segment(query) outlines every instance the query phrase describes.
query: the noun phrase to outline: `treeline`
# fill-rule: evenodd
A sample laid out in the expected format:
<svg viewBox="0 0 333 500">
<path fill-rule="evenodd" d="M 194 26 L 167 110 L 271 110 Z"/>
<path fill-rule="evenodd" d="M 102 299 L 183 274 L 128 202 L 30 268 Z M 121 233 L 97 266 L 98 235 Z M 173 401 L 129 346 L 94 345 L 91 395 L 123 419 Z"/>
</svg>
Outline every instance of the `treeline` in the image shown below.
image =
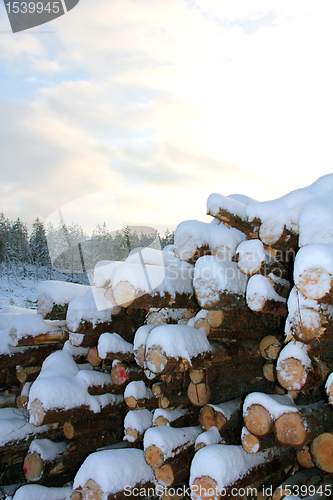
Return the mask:
<svg viewBox="0 0 333 500">
<path fill-rule="evenodd" d="M 124 260 L 133 248 L 149 246 L 158 249 L 163 248 L 167 245 L 173 244 L 174 234 L 167 229 L 163 237 L 154 229 L 140 226 L 126 227 L 122 230 L 110 232 L 105 223 L 96 227 L 90 238 L 84 231 L 81 226 L 74 224 L 69 226 L 62 224 L 57 227 L 50 224 L 45 228 L 43 222 L 37 217 L 34 222 L 30 236 L 26 225 L 19 217 L 13 222 L 0 213 L 0 263 L 13 267 L 17 265 L 33 264 L 37 267 L 44 266 L 49 266 L 58 271 L 71 274 L 80 273 L 86 274 L 92 271 L 96 263 L 103 260 Z"/>
</svg>

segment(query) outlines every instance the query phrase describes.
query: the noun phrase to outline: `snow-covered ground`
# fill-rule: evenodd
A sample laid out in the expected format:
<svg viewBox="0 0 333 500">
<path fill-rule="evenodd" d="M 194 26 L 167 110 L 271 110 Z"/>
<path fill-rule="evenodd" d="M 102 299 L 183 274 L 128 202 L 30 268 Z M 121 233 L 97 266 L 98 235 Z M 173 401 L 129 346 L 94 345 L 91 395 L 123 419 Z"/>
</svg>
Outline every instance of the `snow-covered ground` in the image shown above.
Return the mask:
<svg viewBox="0 0 333 500">
<path fill-rule="evenodd" d="M 63 274 L 53 270 L 50 277 L 49 267 L 45 266 L 38 267 L 38 273 L 34 265 L 17 266 L 13 269 L 9 269 L 4 265 L 0 265 L 0 310 L 7 306 L 15 306 L 33 309 L 37 309 L 37 294 L 36 292 L 38 284 L 42 281 L 51 279 L 61 281 L 71 281 L 71 275 Z M 80 280 L 72 280 L 76 282 Z"/>
</svg>

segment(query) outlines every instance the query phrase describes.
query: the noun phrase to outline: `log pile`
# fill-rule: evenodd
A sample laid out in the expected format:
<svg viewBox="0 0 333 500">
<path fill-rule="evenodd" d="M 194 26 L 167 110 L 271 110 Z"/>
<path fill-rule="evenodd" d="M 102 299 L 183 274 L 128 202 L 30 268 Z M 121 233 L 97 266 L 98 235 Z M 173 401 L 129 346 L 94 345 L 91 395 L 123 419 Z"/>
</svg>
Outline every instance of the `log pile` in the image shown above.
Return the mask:
<svg viewBox="0 0 333 500">
<path fill-rule="evenodd" d="M 233 198 L 213 194 L 208 200 L 208 213 L 213 216 L 213 223 L 186 221 L 177 226 L 173 250 L 135 249 L 124 262 L 104 262 L 96 266 L 93 287 L 67 287 L 50 281 L 40 287 L 38 298 L 39 313 L 37 321 L 50 322 L 48 331 L 33 328 L 14 332 L 15 318 L 8 325 L 8 352 L 3 353 L 2 405 L 9 412 L 15 394 L 16 405 L 29 421 L 23 445 L 21 436 L 6 444 L 4 481 L 10 481 L 10 471 L 21 469 L 26 481 L 52 488 L 74 480 L 71 500 L 115 500 L 140 496 L 172 497 L 172 488 L 191 487 L 194 498 L 283 498 L 288 490 L 306 497 L 332 485 L 333 461 L 333 397 L 332 328 L 333 254 L 330 245 L 305 245 L 298 250 L 302 226 L 278 223 L 255 203 L 247 205 Z M 308 488 L 295 491 L 303 483 Z"/>
</svg>

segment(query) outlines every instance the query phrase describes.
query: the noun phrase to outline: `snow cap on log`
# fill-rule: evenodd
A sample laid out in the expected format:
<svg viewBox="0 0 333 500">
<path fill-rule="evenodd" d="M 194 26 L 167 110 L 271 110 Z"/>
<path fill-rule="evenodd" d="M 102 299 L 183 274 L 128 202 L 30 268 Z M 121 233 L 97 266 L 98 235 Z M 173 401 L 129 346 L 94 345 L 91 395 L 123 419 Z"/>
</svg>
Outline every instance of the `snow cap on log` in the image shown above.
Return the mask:
<svg viewBox="0 0 333 500">
<path fill-rule="evenodd" d="M 145 409 L 140 409 L 136 410 L 130 410 L 126 415 L 124 421 L 124 428 L 126 433 L 126 429 L 132 429 L 137 430 L 139 434 L 143 434 L 148 428 L 152 426 L 153 415 L 149 410 Z M 124 439 L 130 442 L 135 441 L 135 438 L 129 434 L 126 434 L 125 433 Z"/>
<path fill-rule="evenodd" d="M 200 249 L 205 249 L 214 255 L 218 255 L 222 259 L 231 260 L 235 255 L 236 249 L 240 242 L 246 239 L 246 235 L 237 229 L 229 228 L 223 224 L 217 225 L 210 223 L 201 222 L 196 220 L 182 221 L 177 227 L 175 233 L 175 247 L 174 251 L 178 258 L 185 261 L 191 260 Z"/>
<path fill-rule="evenodd" d="M 67 410 L 82 406 L 89 407 L 91 411 L 98 413 L 106 405 L 119 403 L 122 399 L 121 395 L 106 394 L 98 396 L 91 396 L 88 392 L 88 384 L 84 379 L 85 371 L 80 372 L 78 365 L 75 363 L 71 355 L 66 351 L 57 351 L 48 356 L 43 363 L 41 372 L 30 388 L 28 410 L 30 410 L 30 423 L 36 424 L 36 418 L 33 411 L 34 401 L 37 400 L 41 403 L 44 411 L 47 410 L 58 409 Z M 89 377 L 92 372 L 89 371 Z"/>
<path fill-rule="evenodd" d="M 97 262 L 94 269 L 93 281 L 94 285 L 99 288 L 106 288 L 110 284 L 112 276 L 114 269 L 121 263 L 118 261 L 110 261 L 105 260 Z"/>
<path fill-rule="evenodd" d="M 135 398 L 136 400 L 151 399 L 153 398 L 153 394 L 151 390 L 145 385 L 144 381 L 140 380 L 138 381 L 133 381 L 128 384 L 125 389 L 124 393 L 124 397 L 125 399 L 131 397 Z"/>
<path fill-rule="evenodd" d="M 288 412 L 297 412 L 297 408 L 291 396 L 287 394 L 283 395 L 271 394 L 267 394 L 259 392 L 254 392 L 245 397 L 243 405 L 243 416 L 247 415 L 250 407 L 253 405 L 259 405 L 266 409 L 270 415 L 273 420 L 277 419 L 281 415 Z"/>
<path fill-rule="evenodd" d="M 197 426 L 177 428 L 169 426 L 159 426 L 157 427 L 151 427 L 145 432 L 143 444 L 145 452 L 151 447 L 157 447 L 163 455 L 161 458 L 162 462 L 177 455 L 182 449 L 182 447 L 187 446 L 194 445 L 196 439 L 202 432 L 201 426 Z"/>
<path fill-rule="evenodd" d="M 278 358 L 276 367 L 278 380 L 281 385 L 288 390 L 292 390 L 297 391 L 301 390 L 306 383 L 308 373 L 312 371 L 312 363 L 307 351 L 307 346 L 301 342 L 292 340 L 281 350 Z"/>
<path fill-rule="evenodd" d="M 82 323 L 87 322 L 91 323 L 93 327 L 100 323 L 110 322 L 112 314 L 117 314 L 120 312 L 120 308 L 115 303 L 111 302 L 104 297 L 104 290 L 93 287 L 95 288 L 89 290 L 85 296 L 81 298 L 74 298 L 69 304 L 66 319 L 66 323 L 69 330 L 74 333 L 78 331 Z"/>
<path fill-rule="evenodd" d="M 222 295 L 236 303 L 245 302 L 244 298 L 245 294 L 248 277 L 239 270 L 237 263 L 226 261 L 222 261 L 218 258 L 214 256 L 205 256 L 198 259 L 195 265 L 194 274 L 193 286 L 198 303 L 202 308 L 211 309 L 215 308 L 221 301 Z"/>
<path fill-rule="evenodd" d="M 115 494 L 122 491 L 127 487 L 132 488 L 138 484 L 150 483 L 154 481 L 154 477 L 153 470 L 146 464 L 143 450 L 128 448 L 130 449 L 113 449 L 95 452 L 89 455 L 80 468 L 76 475 L 74 480 L 73 489 L 83 488 L 90 478 L 97 483 L 105 494 Z"/>
<path fill-rule="evenodd" d="M 254 311 L 258 312 L 262 312 L 265 310 L 265 306 L 270 310 L 266 312 L 278 312 L 285 315 L 287 314 L 286 303 L 286 299 L 277 294 L 272 284 L 268 278 L 258 274 L 251 277 L 248 282 L 246 292 L 246 301 L 249 308 Z"/>
<path fill-rule="evenodd" d="M 330 243 L 330 239 L 332 239 L 332 231 L 329 237 L 329 232 L 321 222 L 321 207 L 325 206 L 325 210 L 323 217 L 326 221 L 327 217 L 326 214 L 329 210 L 326 206 L 328 203 L 330 206 L 333 194 L 333 174 L 328 174 L 316 180 L 311 186 L 292 191 L 277 199 L 264 202 L 251 203 L 246 206 L 246 213 L 249 221 L 259 219 L 261 222 L 259 235 L 261 240 L 268 245 L 274 246 L 285 233 L 285 243 L 292 242 L 297 243 L 295 236 L 299 235 L 299 246 L 320 242 Z M 313 216 L 308 218 L 311 208 L 314 209 L 316 214 L 320 213 L 319 219 Z M 330 228 L 332 223 L 330 219 L 329 226 Z"/>
<path fill-rule="evenodd" d="M 239 269 L 246 274 L 250 275 L 254 274 L 259 271 L 263 263 L 267 258 L 264 246 L 262 242 L 256 238 L 252 240 L 246 240 L 240 243 L 237 248 L 236 253 L 237 260 Z"/>
<path fill-rule="evenodd" d="M 71 486 L 59 487 L 48 487 L 40 485 L 34 485 L 30 484 L 21 486 L 16 492 L 12 500 L 41 500 L 45 499 L 50 500 L 70 500 L 73 491 Z"/>
<path fill-rule="evenodd" d="M 11 336 L 10 344 L 14 347 L 18 345 L 23 338 L 28 337 L 36 337 L 42 335 L 48 335 L 52 340 L 52 334 L 56 340 L 58 336 L 61 335 L 62 331 L 59 325 L 63 325 L 63 322 L 55 321 L 44 321 L 40 314 L 21 314 L 13 316 L 8 327 L 10 338 Z M 68 332 L 67 337 L 68 339 Z"/>
<path fill-rule="evenodd" d="M 107 332 L 100 335 L 98 342 L 98 354 L 101 359 L 105 359 L 109 353 L 122 353 L 133 354 L 133 344 L 125 341 L 121 336 L 116 333 L 107 333 Z"/>
<path fill-rule="evenodd" d="M 37 288 L 37 307 L 38 313 L 42 315 L 44 318 L 51 313 L 54 305 L 65 306 L 72 300 L 79 297 L 84 297 L 90 288 L 89 286 L 66 282 L 49 280 L 51 281 L 44 281 L 40 283 Z"/>
<path fill-rule="evenodd" d="M 225 488 L 246 476 L 253 469 L 265 463 L 271 456 L 280 457 L 281 451 L 277 448 L 254 454 L 249 454 L 245 452 L 241 446 L 231 445 L 215 444 L 201 449 L 196 453 L 191 464 L 189 485 L 193 487 L 195 479 L 205 476 L 209 477 L 216 481 L 218 490 Z M 193 488 L 192 497 L 194 499 L 198 498 Z M 217 493 L 216 498 L 220 497 Z"/>
<path fill-rule="evenodd" d="M 226 444 L 221 435 L 217 427 L 213 426 L 206 430 L 207 431 L 201 433 L 197 438 L 195 442 L 195 449 L 196 451 L 201 448 L 205 446 L 208 446 L 214 444 Z"/>
<path fill-rule="evenodd" d="M 333 245 L 326 245 L 314 244 L 303 247 L 297 252 L 294 267 L 294 279 L 296 287 L 307 299 L 322 300 L 328 299 L 329 302 L 332 302 L 333 277 Z"/>
<path fill-rule="evenodd" d="M 207 204 L 207 211 L 210 215 L 215 216 L 222 210 L 226 210 L 228 212 L 238 217 L 243 221 L 247 221 L 246 204 L 231 197 L 222 195 L 221 194 L 213 193 L 208 197 Z"/>
<path fill-rule="evenodd" d="M 185 360 L 192 367 L 192 359 L 196 357 L 211 352 L 211 347 L 204 331 L 185 325 L 161 325 L 154 328 L 148 335 L 146 343 L 146 365 L 148 369 L 154 373 L 160 373 L 167 367 L 162 363 L 154 364 L 150 356 L 159 348 L 166 364 L 168 359 Z"/>
</svg>

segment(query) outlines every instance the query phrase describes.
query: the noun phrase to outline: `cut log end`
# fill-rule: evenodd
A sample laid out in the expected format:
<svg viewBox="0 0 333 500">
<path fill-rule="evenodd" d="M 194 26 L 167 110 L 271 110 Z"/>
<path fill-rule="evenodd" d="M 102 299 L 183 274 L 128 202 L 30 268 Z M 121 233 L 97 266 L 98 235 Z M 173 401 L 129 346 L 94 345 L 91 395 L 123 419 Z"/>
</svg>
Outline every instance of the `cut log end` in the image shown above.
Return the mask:
<svg viewBox="0 0 333 500">
<path fill-rule="evenodd" d="M 314 463 L 319 469 L 329 473 L 333 473 L 333 433 L 323 433 L 315 438 L 311 445 L 311 455 Z"/>
<path fill-rule="evenodd" d="M 131 283 L 127 281 L 122 281 L 117 284 L 114 289 L 114 298 L 117 304 L 118 305 L 125 308 L 131 306 L 133 303 L 136 297 L 135 289 Z"/>
<path fill-rule="evenodd" d="M 217 328 L 222 325 L 224 315 L 223 311 L 219 311 L 218 309 L 217 311 L 211 310 L 213 311 L 208 311 L 206 315 L 206 319 L 209 325 L 213 328 Z"/>
<path fill-rule="evenodd" d="M 252 434 L 245 434 L 242 438 L 242 446 L 244 450 L 245 451 L 250 454 L 253 454 L 258 452 L 260 448 L 260 443 L 258 437 Z"/>
<path fill-rule="evenodd" d="M 101 488 L 94 480 L 90 479 L 85 483 L 85 484 L 81 492 L 81 499 L 84 500 L 104 500 L 106 496 L 102 489 Z"/>
<path fill-rule="evenodd" d="M 174 475 L 172 467 L 170 464 L 166 464 L 161 467 L 162 468 L 156 469 L 154 470 L 154 474 L 156 479 L 160 484 L 168 486 L 172 485 L 174 482 Z"/>
<path fill-rule="evenodd" d="M 274 363 L 270 362 L 266 362 L 264 366 L 263 367 L 263 374 L 266 380 L 267 380 L 270 382 L 275 382 L 276 380 L 276 372 Z"/>
<path fill-rule="evenodd" d="M 289 391 L 298 391 L 302 389 L 305 385 L 307 381 L 309 373 L 303 365 L 300 360 L 293 358 L 288 358 L 282 361 L 277 372 L 277 377 L 280 385 Z"/>
<path fill-rule="evenodd" d="M 257 404 L 253 404 L 247 409 L 247 413 L 244 417 L 244 422 L 246 427 L 250 433 L 259 436 L 265 435 L 271 431 L 273 423 L 272 419 L 268 411 L 261 405 Z"/>
<path fill-rule="evenodd" d="M 315 466 L 312 460 L 312 458 L 309 450 L 309 446 L 308 445 L 304 447 L 304 449 L 298 451 L 297 454 L 297 460 L 299 464 L 303 467 L 307 469 L 311 469 Z"/>
<path fill-rule="evenodd" d="M 162 451 L 155 445 L 152 445 L 147 448 L 146 449 L 144 453 L 145 457 L 145 460 L 148 465 L 154 469 L 158 469 L 161 468 L 164 462 L 164 455 Z"/>
<path fill-rule="evenodd" d="M 75 432 L 74 425 L 70 422 L 65 422 L 63 426 L 63 433 L 66 438 L 70 440 L 74 438 Z"/>
<path fill-rule="evenodd" d="M 31 402 L 29 414 L 30 413 L 29 423 L 38 427 L 39 426 L 43 425 L 44 420 L 45 416 L 45 412 L 41 402 L 37 399 L 35 399 L 32 403 Z"/>
<path fill-rule="evenodd" d="M 220 431 L 226 424 L 227 420 L 224 415 L 220 412 L 215 410 L 211 405 L 205 405 L 201 410 L 199 416 L 199 422 L 202 427 L 207 431 L 214 426 Z"/>
<path fill-rule="evenodd" d="M 259 350 L 262 357 L 268 361 L 274 360 L 277 359 L 279 353 L 281 349 L 281 345 L 279 340 L 274 336 L 270 335 L 268 335 L 261 340 L 259 346 Z"/>
<path fill-rule="evenodd" d="M 130 377 L 127 371 L 126 372 L 126 367 L 120 363 L 119 363 L 112 367 L 111 372 L 111 380 L 114 385 L 120 386 L 125 384 L 129 381 Z"/>
<path fill-rule="evenodd" d="M 149 362 L 149 366 L 154 367 L 154 373 L 161 373 L 166 365 L 167 365 L 167 359 L 160 346 L 156 346 L 151 348 L 150 348 L 146 354 L 146 361 Z"/>
<path fill-rule="evenodd" d="M 277 440 L 282 444 L 288 446 L 297 447 L 301 447 L 305 443 L 306 439 L 306 429 L 300 414 L 296 412 L 286 413 L 282 415 L 276 420 L 274 424 L 276 436 Z"/>
<path fill-rule="evenodd" d="M 332 288 L 332 277 L 330 273 L 323 268 L 311 268 L 304 271 L 297 281 L 296 286 L 306 298 L 316 300 L 321 300 L 325 298 L 330 292 Z"/>
<path fill-rule="evenodd" d="M 193 493 L 195 493 L 195 496 L 200 498 L 203 500 L 219 500 L 220 496 L 218 493 L 218 485 L 215 480 L 208 476 L 203 476 L 199 478 L 196 478 L 193 482 L 191 488 Z"/>
<path fill-rule="evenodd" d="M 89 364 L 93 367 L 97 367 L 101 364 L 102 360 L 98 355 L 98 350 L 96 346 L 92 347 L 90 347 L 90 348 L 87 355 L 87 360 Z"/>
<path fill-rule="evenodd" d="M 36 451 L 31 454 L 29 452 L 24 459 L 23 470 L 27 481 L 32 482 L 36 482 L 42 477 L 44 469 L 44 465 L 42 460 L 39 454 Z"/>
<path fill-rule="evenodd" d="M 188 387 L 187 394 L 188 398 L 192 405 L 197 406 L 203 406 L 209 402 L 211 395 L 211 391 L 208 385 L 204 383 L 195 384 L 191 381 Z"/>
</svg>

